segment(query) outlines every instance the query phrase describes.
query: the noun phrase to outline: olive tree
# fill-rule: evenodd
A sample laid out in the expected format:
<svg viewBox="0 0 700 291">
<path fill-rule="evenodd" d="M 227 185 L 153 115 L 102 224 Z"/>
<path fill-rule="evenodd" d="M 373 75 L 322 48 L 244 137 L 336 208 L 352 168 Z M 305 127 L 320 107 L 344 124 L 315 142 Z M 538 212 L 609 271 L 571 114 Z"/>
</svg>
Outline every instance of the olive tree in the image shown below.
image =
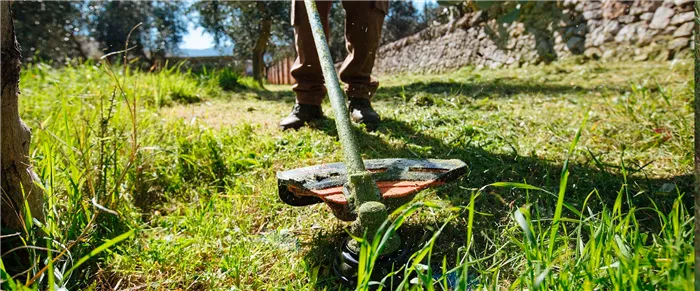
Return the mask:
<svg viewBox="0 0 700 291">
<path fill-rule="evenodd" d="M 233 55 L 237 57 L 252 60 L 254 78 L 261 83 L 264 77 L 265 55 L 275 50 L 288 49 L 292 43 L 293 31 L 290 22 L 290 3 L 280 1 L 259 1 L 255 2 L 241 1 L 200 1 L 194 4 L 194 8 L 199 14 L 199 24 L 207 31 L 213 35 L 219 47 L 229 39 L 233 46 Z"/>
<path fill-rule="evenodd" d="M 0 10 L 1 84 L 0 139 L 0 165 L 1 219 L 3 228 L 18 230 L 26 229 L 25 213 L 31 213 L 32 217 L 40 221 L 44 221 L 43 203 L 44 203 L 43 192 L 35 183 L 38 178 L 32 169 L 31 162 L 28 155 L 31 138 L 31 132 L 29 128 L 20 118 L 18 105 L 21 58 L 20 48 L 16 38 L 11 9 L 12 2 L 0 1 Z"/>
</svg>

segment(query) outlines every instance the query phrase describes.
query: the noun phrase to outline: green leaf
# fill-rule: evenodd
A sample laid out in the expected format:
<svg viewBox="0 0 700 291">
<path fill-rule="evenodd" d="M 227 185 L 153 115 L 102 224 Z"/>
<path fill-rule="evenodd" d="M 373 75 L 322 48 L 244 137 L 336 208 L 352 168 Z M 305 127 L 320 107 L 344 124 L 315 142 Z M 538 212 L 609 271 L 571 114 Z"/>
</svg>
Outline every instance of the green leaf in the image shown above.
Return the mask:
<svg viewBox="0 0 700 291">
<path fill-rule="evenodd" d="M 575 208 L 570 204 L 566 202 L 564 202 L 564 206 L 576 215 L 580 217 L 582 216 L 582 213 Z"/>
<path fill-rule="evenodd" d="M 564 200 L 569 174 L 568 165 L 573 154 L 575 148 L 579 141 L 589 115 L 589 111 L 587 110 L 583 120 L 577 131 L 573 141 L 570 146 L 563 167 L 560 182 L 558 196 L 550 236 L 548 256 L 550 260 L 553 253 L 559 224 L 564 204 Z"/>
<path fill-rule="evenodd" d="M 476 6 L 480 9 L 482 10 L 486 10 L 491 8 L 495 4 L 499 3 L 499 1 L 475 1 Z"/>
<path fill-rule="evenodd" d="M 515 21 L 519 18 L 521 9 L 514 9 L 507 13 L 507 14 L 500 17 L 499 17 L 497 21 L 500 23 L 511 23 Z"/>
<path fill-rule="evenodd" d="M 524 232 L 527 239 L 533 248 L 536 247 L 536 241 L 533 233 L 527 220 L 523 214 L 520 209 L 517 209 L 514 214 L 514 217 L 516 221 L 521 228 Z"/>
<path fill-rule="evenodd" d="M 534 190 L 549 192 L 541 188 L 527 184 L 523 183 L 507 182 L 497 182 L 495 183 L 490 184 L 487 186 L 502 187 L 509 187 L 521 189 Z"/>
<path fill-rule="evenodd" d="M 616 234 L 614 237 L 615 242 L 620 252 L 624 258 L 628 260 L 631 259 L 630 249 L 629 248 L 622 240 L 620 236 Z"/>
<path fill-rule="evenodd" d="M 77 268 L 84 263 L 101 252 L 134 235 L 135 231 L 136 230 L 132 230 L 109 240 L 93 250 L 86 256 L 83 257 L 64 274 L 64 278 L 68 278 L 68 275 Z"/>
<path fill-rule="evenodd" d="M 536 289 L 538 289 L 540 288 L 542 283 L 549 273 L 551 269 L 550 266 L 543 271 L 535 278 L 534 285 Z"/>
<path fill-rule="evenodd" d="M 1 259 L 0 260 L 0 280 L 2 280 L 2 288 L 8 290 L 18 290 L 16 282 L 12 278 L 5 270 L 4 266 Z"/>
<path fill-rule="evenodd" d="M 459 0 L 461 1 L 449 0 L 437 0 L 439 1 L 435 1 L 439 4 L 437 5 L 446 6 L 454 6 L 462 3 L 465 1 Z"/>
</svg>

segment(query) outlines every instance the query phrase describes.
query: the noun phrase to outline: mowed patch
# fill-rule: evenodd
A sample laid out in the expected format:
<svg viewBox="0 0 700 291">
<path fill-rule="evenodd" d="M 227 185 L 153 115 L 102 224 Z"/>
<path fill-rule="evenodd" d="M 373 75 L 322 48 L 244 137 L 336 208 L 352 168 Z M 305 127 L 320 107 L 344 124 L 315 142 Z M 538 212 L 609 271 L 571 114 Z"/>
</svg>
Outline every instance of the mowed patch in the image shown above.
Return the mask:
<svg viewBox="0 0 700 291">
<path fill-rule="evenodd" d="M 238 96 L 235 96 L 227 100 L 216 99 L 196 104 L 180 104 L 170 107 L 161 109 L 160 112 L 165 117 L 176 119 L 182 119 L 187 123 L 194 124 L 198 123 L 204 126 L 215 129 L 222 129 L 228 127 L 234 127 L 243 123 L 260 125 L 264 128 L 277 128 L 278 123 L 291 109 L 292 103 L 281 101 L 266 101 L 256 100 Z"/>
</svg>

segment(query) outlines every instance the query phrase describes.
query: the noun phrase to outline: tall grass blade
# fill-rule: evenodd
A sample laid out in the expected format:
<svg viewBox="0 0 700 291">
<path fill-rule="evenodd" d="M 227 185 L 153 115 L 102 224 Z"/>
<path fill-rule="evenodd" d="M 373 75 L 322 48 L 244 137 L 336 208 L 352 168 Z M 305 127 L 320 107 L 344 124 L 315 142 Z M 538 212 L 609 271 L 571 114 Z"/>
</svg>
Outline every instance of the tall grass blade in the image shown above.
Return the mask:
<svg viewBox="0 0 700 291">
<path fill-rule="evenodd" d="M 532 230 L 527 220 L 519 208 L 514 212 L 514 216 L 515 220 L 525 234 L 528 243 L 530 244 L 532 248 L 536 248 L 537 244 L 537 242 L 534 235 Z"/>
<path fill-rule="evenodd" d="M 68 277 L 69 274 L 76 269 L 81 265 L 87 261 L 101 252 L 134 235 L 135 230 L 131 230 L 114 238 L 109 240 L 96 248 L 76 262 L 76 264 L 71 267 L 64 275 L 64 277 Z"/>
<path fill-rule="evenodd" d="M 545 192 L 550 193 L 552 193 L 544 189 L 531 185 L 523 183 L 509 182 L 498 182 L 487 185 L 487 186 L 500 187 L 508 187 L 521 189 L 532 190 L 536 190 Z"/>
<path fill-rule="evenodd" d="M 568 168 L 570 160 L 574 152 L 574 150 L 580 139 L 581 134 L 584 128 L 590 112 L 588 110 L 580 126 L 577 131 L 574 139 L 569 148 L 563 167 L 561 176 L 556 207 L 549 239 L 549 245 L 548 258 L 551 259 L 553 254 L 558 229 L 564 203 L 564 200 L 569 173 L 569 169 Z"/>
<path fill-rule="evenodd" d="M 0 288 L 7 290 L 22 290 L 20 289 L 19 289 L 17 284 L 7 272 L 5 268 L 1 257 L 0 260 Z"/>
</svg>

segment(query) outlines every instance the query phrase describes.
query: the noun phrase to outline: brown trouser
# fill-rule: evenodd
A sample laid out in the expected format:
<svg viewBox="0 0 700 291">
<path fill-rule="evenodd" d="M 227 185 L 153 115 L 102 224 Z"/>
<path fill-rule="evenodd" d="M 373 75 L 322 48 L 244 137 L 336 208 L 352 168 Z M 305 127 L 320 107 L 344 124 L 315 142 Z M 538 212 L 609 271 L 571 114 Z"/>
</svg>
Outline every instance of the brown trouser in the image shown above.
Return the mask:
<svg viewBox="0 0 700 291">
<path fill-rule="evenodd" d="M 378 86 L 378 82 L 372 79 L 371 75 L 380 38 L 384 18 L 388 10 L 388 1 L 341 1 L 346 14 L 345 32 L 346 46 L 349 53 L 340 70 L 340 80 L 346 84 L 345 91 L 349 98 L 371 98 Z M 320 105 L 326 94 L 322 72 L 306 11 L 303 1 L 292 1 L 292 25 L 294 26 L 296 47 L 298 56 L 291 69 L 291 74 L 298 82 L 292 87 L 297 97 L 297 103 L 304 104 Z M 332 1 L 315 1 L 328 39 L 329 33 L 329 17 Z"/>
</svg>

